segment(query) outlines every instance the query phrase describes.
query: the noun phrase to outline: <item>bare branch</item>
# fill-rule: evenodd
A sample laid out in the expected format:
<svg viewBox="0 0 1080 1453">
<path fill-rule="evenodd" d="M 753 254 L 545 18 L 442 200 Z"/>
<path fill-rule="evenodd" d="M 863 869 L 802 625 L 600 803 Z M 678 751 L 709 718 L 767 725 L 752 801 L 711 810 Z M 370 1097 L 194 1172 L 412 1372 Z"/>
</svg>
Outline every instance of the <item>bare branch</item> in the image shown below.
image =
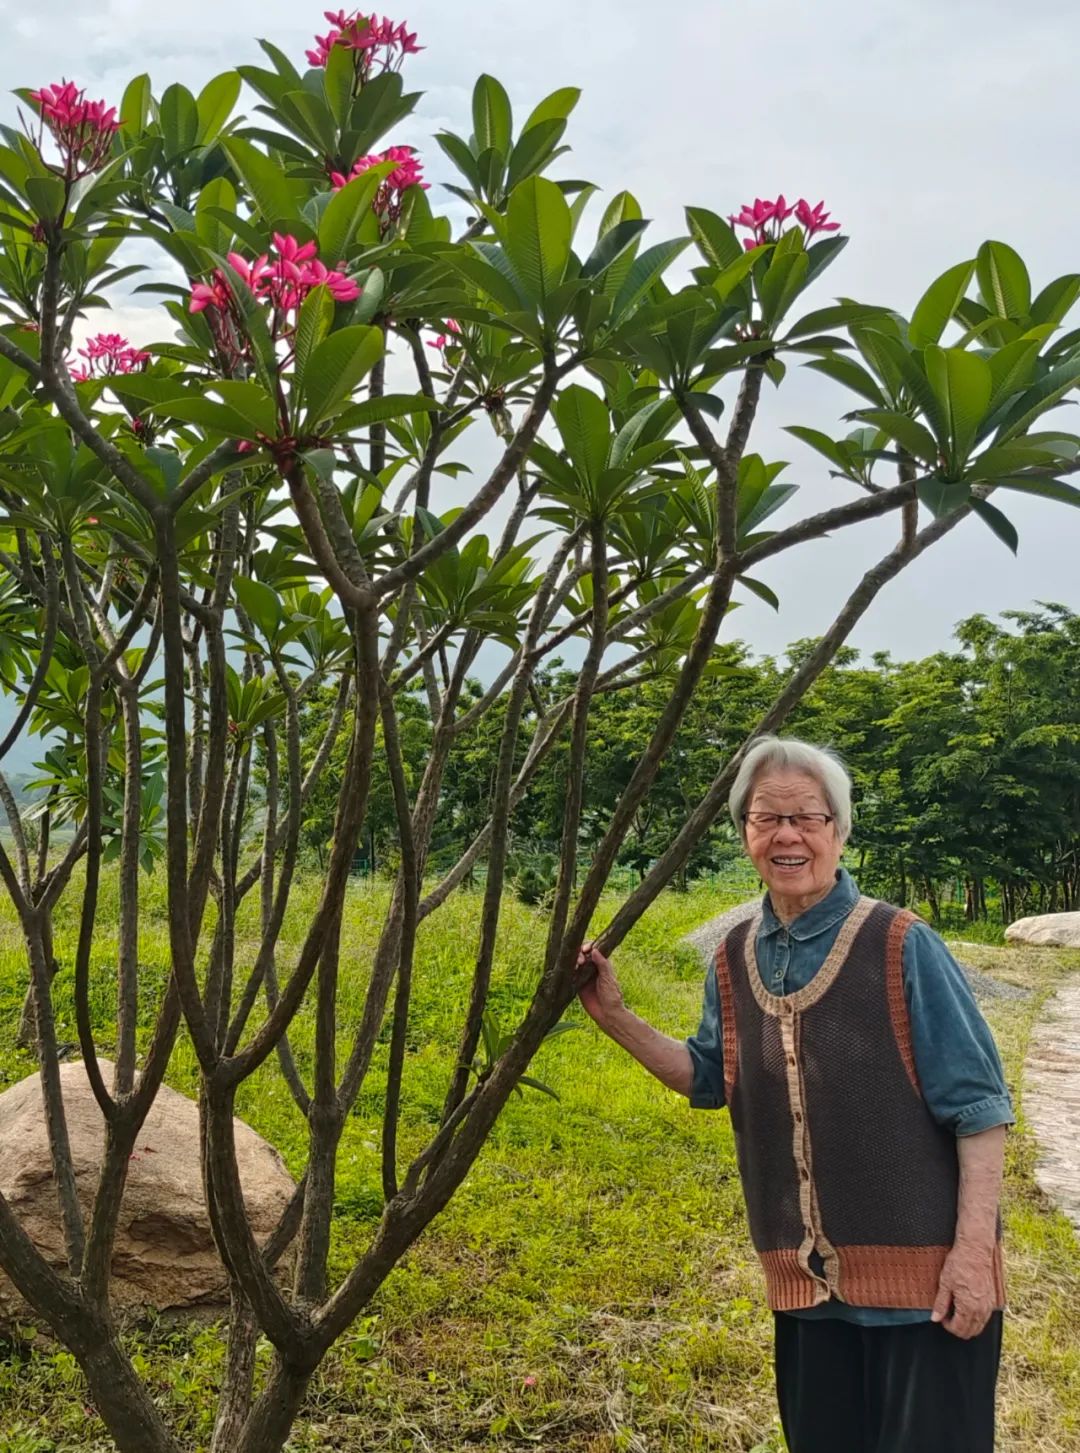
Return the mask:
<svg viewBox="0 0 1080 1453">
<path fill-rule="evenodd" d="M 545 362 L 544 374 L 525 417 L 486 483 L 453 521 L 437 535 L 411 554 L 407 559 L 384 574 L 376 583 L 377 594 L 382 598 L 393 593 L 408 581 L 416 578 L 432 563 L 456 545 L 487 513 L 500 497 L 520 466 L 537 435 L 554 394 L 558 376 L 552 361 Z"/>
</svg>

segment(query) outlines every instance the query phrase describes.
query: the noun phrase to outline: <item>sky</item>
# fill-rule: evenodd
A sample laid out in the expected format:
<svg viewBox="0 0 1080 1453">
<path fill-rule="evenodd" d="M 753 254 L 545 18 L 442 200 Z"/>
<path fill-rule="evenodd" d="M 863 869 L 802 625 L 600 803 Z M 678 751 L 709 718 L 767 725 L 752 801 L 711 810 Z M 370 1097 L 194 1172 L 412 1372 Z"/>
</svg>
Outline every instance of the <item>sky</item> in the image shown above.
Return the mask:
<svg viewBox="0 0 1080 1453">
<path fill-rule="evenodd" d="M 411 1 L 404 18 L 426 48 L 408 64 L 408 87 L 425 92 L 415 116 L 387 139 L 420 147 L 438 207 L 441 181 L 456 180 L 430 136 L 443 126 L 468 135 L 472 82 L 484 70 L 503 80 L 520 117 L 557 86 L 578 85 L 584 91 L 567 136 L 573 147 L 555 175 L 585 177 L 609 195 L 629 188 L 652 220 L 651 241 L 681 234 L 686 203 L 726 213 L 757 195 L 822 198 L 852 240 L 807 306 L 844 295 L 909 311 L 923 290 L 947 266 L 970 257 L 987 236 L 1009 241 L 1027 260 L 1035 287 L 1080 266 L 1080 191 L 1073 185 L 1077 131 L 1074 62 L 1080 37 L 1080 11 L 1073 0 L 908 0 L 867 5 L 864 0 L 753 0 L 752 4 L 680 0 L 665 6 L 638 0 L 546 0 L 544 4 Z M 187 0 L 175 6 L 138 1 L 0 0 L 0 91 L 68 78 L 115 103 L 132 74 L 148 69 L 157 95 L 174 79 L 196 89 L 219 70 L 261 59 L 253 36 L 267 36 L 299 61 L 315 30 L 326 30 L 321 9 L 277 0 Z M 1080 511 L 1011 494 L 1006 505 L 1021 537 L 1017 559 L 977 520 L 968 521 L 888 587 L 856 630 L 851 643 L 906 659 L 949 647 L 954 623 L 977 610 L 992 615 L 1042 598 L 1080 609 Z M 729 629 L 762 653 L 824 630 L 871 558 L 890 548 L 896 524 L 888 520 L 803 548 L 761 572 L 782 600 L 779 614 L 748 596 Z M 785 424 L 808 424 L 842 436 L 854 398 L 806 369 L 793 366 L 780 392 L 768 389 L 751 448 L 791 464 L 784 477 L 802 488 L 779 522 L 850 498 L 850 488 L 828 480 L 824 462 L 782 431 Z M 163 335 L 157 316 L 128 300 L 112 322 L 139 342 Z"/>
</svg>

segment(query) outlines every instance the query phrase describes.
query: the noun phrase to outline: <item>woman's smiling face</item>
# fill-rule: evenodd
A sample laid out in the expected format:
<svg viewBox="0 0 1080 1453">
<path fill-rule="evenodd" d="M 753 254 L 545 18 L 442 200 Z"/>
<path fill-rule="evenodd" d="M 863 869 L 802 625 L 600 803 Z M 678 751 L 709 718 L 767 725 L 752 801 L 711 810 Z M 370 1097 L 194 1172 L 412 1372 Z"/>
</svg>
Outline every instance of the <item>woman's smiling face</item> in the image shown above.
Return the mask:
<svg viewBox="0 0 1080 1453">
<path fill-rule="evenodd" d="M 755 781 L 744 811 L 748 814 L 784 814 L 785 821 L 756 827 L 751 819 L 744 824 L 747 850 L 757 871 L 767 885 L 774 910 L 782 920 L 789 921 L 826 896 L 833 887 L 844 845 L 837 831 L 832 808 L 825 795 L 821 782 L 816 777 L 792 768 L 765 769 Z M 815 814 L 827 816 L 830 821 L 796 827 L 787 817 L 792 814 Z"/>
</svg>

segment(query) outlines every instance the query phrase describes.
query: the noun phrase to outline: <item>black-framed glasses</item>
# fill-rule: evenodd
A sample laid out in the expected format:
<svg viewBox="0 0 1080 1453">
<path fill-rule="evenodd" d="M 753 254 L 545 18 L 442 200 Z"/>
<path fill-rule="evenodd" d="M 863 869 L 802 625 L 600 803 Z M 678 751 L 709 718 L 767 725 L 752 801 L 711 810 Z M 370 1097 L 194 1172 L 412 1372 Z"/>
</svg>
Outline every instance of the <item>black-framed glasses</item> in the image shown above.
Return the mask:
<svg viewBox="0 0 1080 1453">
<path fill-rule="evenodd" d="M 756 831 L 776 831 L 784 821 L 790 822 L 793 828 L 799 832 L 812 834 L 823 830 L 836 819 L 828 813 L 802 812 L 787 814 L 753 811 L 743 813 L 742 818 L 745 827 L 752 828 Z"/>
</svg>

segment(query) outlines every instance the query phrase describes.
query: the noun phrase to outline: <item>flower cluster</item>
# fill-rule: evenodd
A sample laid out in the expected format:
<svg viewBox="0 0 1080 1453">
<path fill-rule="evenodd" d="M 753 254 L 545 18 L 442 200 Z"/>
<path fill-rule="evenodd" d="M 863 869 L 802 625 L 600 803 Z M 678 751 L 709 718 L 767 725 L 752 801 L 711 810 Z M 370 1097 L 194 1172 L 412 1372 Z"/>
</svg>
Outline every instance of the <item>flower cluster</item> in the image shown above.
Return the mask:
<svg viewBox="0 0 1080 1453">
<path fill-rule="evenodd" d="M 428 340 L 427 346 L 443 352 L 449 346 L 455 346 L 455 335 L 460 335 L 462 331 L 459 323 L 454 318 L 447 318 L 445 324 L 446 332 L 438 335 L 434 340 Z"/>
<path fill-rule="evenodd" d="M 401 216 L 404 194 L 409 187 L 418 186 L 426 190 L 430 185 L 423 181 L 423 166 L 412 146 L 391 146 L 382 154 L 375 153 L 362 157 L 355 162 L 348 175 L 335 171 L 330 172 L 330 180 L 334 190 L 339 190 L 349 181 L 376 166 L 393 161 L 394 168 L 381 183 L 372 203 L 373 209 L 379 216 L 383 234 L 396 225 Z"/>
<path fill-rule="evenodd" d="M 226 256 L 230 268 L 260 302 L 270 304 L 270 331 L 275 339 L 287 339 L 294 330 L 298 310 L 309 293 L 318 285 L 325 285 L 336 302 L 352 302 L 361 295 L 357 283 L 340 271 L 328 268 L 318 258 L 315 242 L 301 243 L 292 235 L 273 233 L 271 253 L 263 254 L 252 262 L 234 251 Z M 188 311 L 205 314 L 227 372 L 231 372 L 247 355 L 247 337 L 242 316 L 226 274 L 218 268 L 207 282 L 193 283 Z"/>
<path fill-rule="evenodd" d="M 68 366 L 71 377 L 77 382 L 84 382 L 92 378 L 129 374 L 143 370 L 151 357 L 149 352 L 131 345 L 127 339 L 116 333 L 100 333 L 86 340 L 86 347 L 78 350 L 79 356 L 87 361 L 81 364 L 71 361 Z"/>
<path fill-rule="evenodd" d="M 830 214 L 824 210 L 824 201 L 814 206 L 801 197 L 795 204 L 788 205 L 783 193 L 773 201 L 757 198 L 752 205 L 744 204 L 740 212 L 729 217 L 732 226 L 745 228 L 752 234 L 743 240 L 743 246 L 748 251 L 767 243 L 777 241 L 784 230 L 784 224 L 791 216 L 804 229 L 807 243 L 818 233 L 836 232 L 841 224 L 829 220 Z"/>
<path fill-rule="evenodd" d="M 31 98 L 38 106 L 43 128 L 47 126 L 55 140 L 61 156 L 63 176 L 68 180 L 75 180 L 96 170 L 103 164 L 111 148 L 113 136 L 119 128 L 115 107 L 106 107 L 105 101 L 87 101 L 83 90 L 78 89 L 73 82 L 60 82 L 29 93 Z M 37 143 L 40 151 L 42 136 Z"/>
<path fill-rule="evenodd" d="M 323 12 L 331 28 L 326 36 L 315 36 L 315 47 L 306 51 L 307 58 L 313 67 L 325 67 L 331 52 L 337 46 L 353 51 L 355 68 L 361 84 L 367 81 L 376 66 L 382 71 L 399 69 L 405 56 L 419 51 L 416 32 L 409 33 L 405 22 L 395 24 L 384 16 L 381 20 L 376 14 L 366 15 L 359 11 L 347 15 L 345 11 L 328 11 Z"/>
</svg>

